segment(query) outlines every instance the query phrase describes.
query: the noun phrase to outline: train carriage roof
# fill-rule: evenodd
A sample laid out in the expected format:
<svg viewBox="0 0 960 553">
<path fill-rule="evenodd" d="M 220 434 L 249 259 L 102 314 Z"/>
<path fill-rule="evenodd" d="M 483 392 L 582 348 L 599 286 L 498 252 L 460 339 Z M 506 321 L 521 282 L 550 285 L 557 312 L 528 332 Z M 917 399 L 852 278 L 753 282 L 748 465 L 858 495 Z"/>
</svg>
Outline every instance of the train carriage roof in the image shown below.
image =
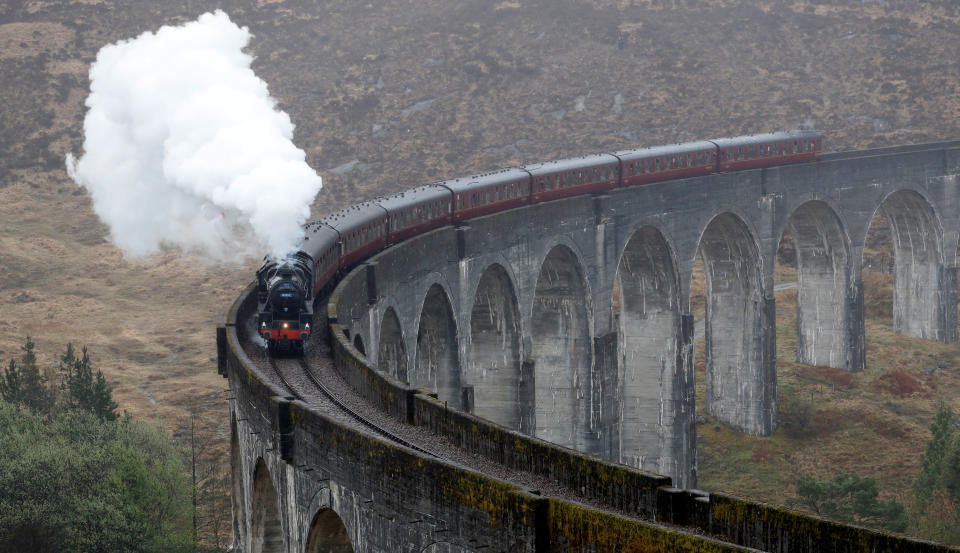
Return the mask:
<svg viewBox="0 0 960 553">
<path fill-rule="evenodd" d="M 386 216 L 386 210 L 377 203 L 373 201 L 369 201 L 356 205 L 352 206 L 338 212 L 329 215 L 320 220 L 342 234 L 341 235 L 352 231 L 376 220 Z"/>
<path fill-rule="evenodd" d="M 505 169 L 498 171 L 443 181 L 434 183 L 439 186 L 444 186 L 456 193 L 480 189 L 493 185 L 518 181 L 523 180 L 529 180 L 530 176 L 526 171 L 520 168 L 515 167 Z"/>
<path fill-rule="evenodd" d="M 613 153 L 623 161 L 629 161 L 651 157 L 688 153 L 701 151 L 715 149 L 716 145 L 710 141 L 698 141 L 691 142 L 628 150 L 624 150 Z"/>
<path fill-rule="evenodd" d="M 305 237 L 300 247 L 300 251 L 304 252 L 316 260 L 332 247 L 336 246 L 340 237 L 336 230 L 321 221 L 315 221 L 305 225 Z"/>
<path fill-rule="evenodd" d="M 818 138 L 823 135 L 817 131 L 807 130 L 792 130 L 786 131 L 745 136 L 715 139 L 711 141 L 721 148 L 750 144 L 759 144 L 789 140 L 794 140 L 804 138 Z"/>
<path fill-rule="evenodd" d="M 585 168 L 605 165 L 618 162 L 617 158 L 610 154 L 594 154 L 586 156 L 538 163 L 523 167 L 535 177 L 541 175 L 580 169 Z"/>
<path fill-rule="evenodd" d="M 391 213 L 395 211 L 432 201 L 439 200 L 450 200 L 451 196 L 450 190 L 439 185 L 435 184 L 431 184 L 422 186 L 390 196 L 376 200 L 377 203 Z"/>
</svg>

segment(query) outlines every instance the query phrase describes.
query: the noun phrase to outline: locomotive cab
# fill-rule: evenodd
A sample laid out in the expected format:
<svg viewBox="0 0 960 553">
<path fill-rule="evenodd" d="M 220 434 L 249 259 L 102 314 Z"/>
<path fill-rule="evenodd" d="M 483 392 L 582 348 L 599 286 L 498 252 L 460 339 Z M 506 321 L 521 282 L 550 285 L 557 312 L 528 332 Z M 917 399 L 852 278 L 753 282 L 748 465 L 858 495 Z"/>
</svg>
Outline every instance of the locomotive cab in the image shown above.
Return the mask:
<svg viewBox="0 0 960 553">
<path fill-rule="evenodd" d="M 257 273 L 258 285 L 258 312 L 257 321 L 258 333 L 266 343 L 271 353 L 286 351 L 297 354 L 302 353 L 306 342 L 312 333 L 313 309 L 311 293 L 312 287 L 312 263 L 301 251 L 296 256 L 291 256 L 282 261 L 267 260 Z"/>
</svg>

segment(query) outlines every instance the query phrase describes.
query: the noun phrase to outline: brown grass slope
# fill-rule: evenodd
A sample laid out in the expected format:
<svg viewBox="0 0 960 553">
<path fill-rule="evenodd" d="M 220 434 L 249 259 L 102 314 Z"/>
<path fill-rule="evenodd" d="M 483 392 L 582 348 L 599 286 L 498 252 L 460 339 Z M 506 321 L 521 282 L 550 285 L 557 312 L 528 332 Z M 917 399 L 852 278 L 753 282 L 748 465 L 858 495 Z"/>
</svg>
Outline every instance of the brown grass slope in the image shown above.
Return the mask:
<svg viewBox="0 0 960 553">
<path fill-rule="evenodd" d="M 255 69 L 297 125 L 296 140 L 326 183 L 312 210 L 317 216 L 359 200 L 437 179 L 514 164 L 619 148 L 813 125 L 827 134 L 827 149 L 836 150 L 960 138 L 960 4 L 947 0 L 745 2 L 728 0 L 586 1 L 387 0 L 374 3 L 293 0 L 150 2 L 7 0 L 0 9 L 0 360 L 16 355 L 25 334 L 33 335 L 49 363 L 68 340 L 90 345 L 94 360 L 104 369 L 124 410 L 172 424 L 196 410 L 225 427 L 224 382 L 214 374 L 213 328 L 256 264 L 221 269 L 172 254 L 128 261 L 106 240 L 108 232 L 91 211 L 90 199 L 65 178 L 63 155 L 80 151 L 88 66 L 102 45 L 171 23 L 183 23 L 216 6 L 254 32 Z M 842 386 L 827 385 L 838 376 L 792 363 L 789 301 L 780 302 L 781 396 L 811 397 L 819 406 L 815 420 L 824 426 L 823 436 L 801 440 L 744 437 L 708 423 L 700 427 L 702 485 L 782 501 L 798 470 L 824 475 L 840 467 L 877 475 L 887 493 L 904 494 L 925 436 L 934 397 L 957 398 L 956 346 L 909 340 L 893 335 L 883 318 L 870 321 L 869 369 Z M 903 397 L 891 392 L 884 375 L 895 368 L 919 379 L 919 391 Z M 935 359 L 949 367 L 928 376 L 918 373 Z"/>
</svg>

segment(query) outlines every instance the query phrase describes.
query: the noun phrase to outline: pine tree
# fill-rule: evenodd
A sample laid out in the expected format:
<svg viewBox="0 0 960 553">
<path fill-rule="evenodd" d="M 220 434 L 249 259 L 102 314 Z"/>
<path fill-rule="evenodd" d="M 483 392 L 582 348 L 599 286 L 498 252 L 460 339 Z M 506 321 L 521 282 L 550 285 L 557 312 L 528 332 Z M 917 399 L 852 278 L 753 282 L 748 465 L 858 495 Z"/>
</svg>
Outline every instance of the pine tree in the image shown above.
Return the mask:
<svg viewBox="0 0 960 553">
<path fill-rule="evenodd" d="M 22 395 L 20 371 L 15 360 L 11 359 L 8 366 L 4 371 L 2 379 L 0 379 L 0 396 L 5 401 L 12 404 L 20 404 Z"/>
<path fill-rule="evenodd" d="M 112 421 L 117 419 L 117 404 L 112 398 L 112 389 L 99 369 L 95 373 L 86 347 L 82 348 L 81 358 L 76 357 L 72 344 L 68 343 L 67 348 L 61 357 L 60 366 L 63 373 L 63 388 L 67 396 L 66 401 L 71 408 L 91 412 L 102 420 Z"/>
<path fill-rule="evenodd" d="M 925 453 L 921 461 L 921 470 L 914 483 L 914 491 L 917 510 L 921 512 L 925 511 L 933 492 L 942 485 L 944 464 L 954 447 L 953 424 L 953 412 L 945 402 L 940 401 L 935 419 L 931 426 L 932 437 L 926 448 Z"/>
<path fill-rule="evenodd" d="M 28 335 L 22 350 L 19 364 L 12 358 L 4 373 L 0 390 L 5 401 L 24 407 L 36 414 L 46 414 L 52 411 L 56 398 L 52 397 L 48 388 L 46 376 L 41 373 L 34 350 L 35 344 Z"/>
</svg>

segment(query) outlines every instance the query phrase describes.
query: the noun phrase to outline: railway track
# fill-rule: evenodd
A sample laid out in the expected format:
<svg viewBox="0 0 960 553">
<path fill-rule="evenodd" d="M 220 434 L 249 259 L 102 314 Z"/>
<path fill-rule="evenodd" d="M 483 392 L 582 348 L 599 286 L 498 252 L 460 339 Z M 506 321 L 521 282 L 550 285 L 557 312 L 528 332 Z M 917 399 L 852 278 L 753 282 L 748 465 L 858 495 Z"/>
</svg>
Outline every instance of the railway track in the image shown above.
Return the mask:
<svg viewBox="0 0 960 553">
<path fill-rule="evenodd" d="M 443 457 L 410 442 L 371 421 L 344 403 L 317 378 L 310 369 L 307 361 L 303 358 L 297 358 L 296 363 L 315 387 L 329 400 L 358 422 L 378 434 L 394 442 L 435 458 Z M 276 358 L 269 356 L 268 360 L 271 368 L 284 385 L 296 399 L 309 403 L 309 401 L 295 386 L 291 384 L 284 372 L 278 365 Z M 287 361 L 294 361 L 292 358 Z"/>
</svg>

